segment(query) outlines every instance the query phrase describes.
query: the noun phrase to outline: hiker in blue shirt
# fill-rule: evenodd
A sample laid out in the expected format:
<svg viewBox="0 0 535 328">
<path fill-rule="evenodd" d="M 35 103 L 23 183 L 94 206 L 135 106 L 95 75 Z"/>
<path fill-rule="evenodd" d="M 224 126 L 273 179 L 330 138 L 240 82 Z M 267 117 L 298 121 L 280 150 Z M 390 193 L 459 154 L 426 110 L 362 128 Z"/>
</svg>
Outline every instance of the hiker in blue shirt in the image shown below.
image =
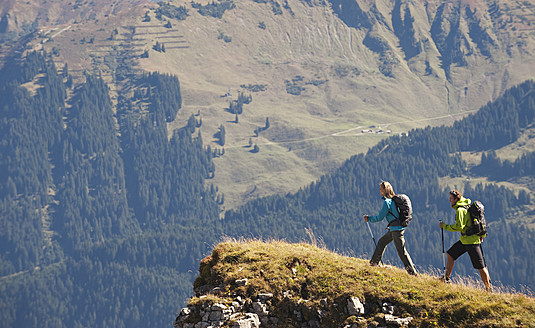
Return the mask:
<svg viewBox="0 0 535 328">
<path fill-rule="evenodd" d="M 393 241 L 399 256 L 403 263 L 408 273 L 412 275 L 417 275 L 417 272 L 412 261 L 410 256 L 405 247 L 404 230 L 406 229 L 400 223 L 398 219 L 399 215 L 398 211 L 392 199 L 395 194 L 392 185 L 388 182 L 383 181 L 380 185 L 380 194 L 384 200 L 383 205 L 378 215 L 374 216 L 364 215 L 364 220 L 367 222 L 378 222 L 386 218 L 388 222 L 387 231 L 378 241 L 376 248 L 370 262 L 371 266 L 376 266 L 380 262 L 386 247 L 389 243 Z"/>
</svg>

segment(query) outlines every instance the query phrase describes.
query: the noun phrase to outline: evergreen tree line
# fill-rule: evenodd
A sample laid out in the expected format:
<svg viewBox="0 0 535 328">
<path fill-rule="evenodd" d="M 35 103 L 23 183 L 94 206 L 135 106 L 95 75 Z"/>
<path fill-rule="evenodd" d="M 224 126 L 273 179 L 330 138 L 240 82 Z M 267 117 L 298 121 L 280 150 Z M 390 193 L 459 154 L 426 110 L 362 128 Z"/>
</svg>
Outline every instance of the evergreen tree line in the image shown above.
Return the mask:
<svg viewBox="0 0 535 328">
<path fill-rule="evenodd" d="M 85 75 L 85 83 L 75 87 L 72 98 L 67 99 L 66 87 L 69 77 L 57 73 L 53 62 L 47 54 L 31 53 L 8 69 L 16 76 L 33 73 L 18 80 L 0 81 L 1 138 L 0 143 L 0 223 L 3 228 L 0 233 L 0 320 L 2 326 L 33 327 L 158 327 L 171 325 L 178 306 L 183 305 L 192 292 L 192 284 L 199 261 L 209 251 L 220 231 L 218 202 L 222 199 L 215 187 L 205 186 L 205 180 L 213 176 L 212 149 L 204 147 L 194 118 L 168 138 L 167 123 L 174 119 L 181 105 L 180 87 L 177 77 L 155 73 L 139 77 L 136 94 L 141 96 L 145 107 L 135 107 L 127 93 L 121 93 L 116 115 L 109 94 L 109 88 L 99 76 Z M 21 83 L 35 83 L 35 92 L 29 92 Z"/>
<path fill-rule="evenodd" d="M 181 268 L 198 268 L 199 254 L 207 254 L 211 246 L 199 242 L 198 237 L 215 233 L 204 227 L 165 226 L 157 230 L 150 230 L 123 238 L 110 240 L 81 251 L 72 257 L 64 257 L 61 261 L 9 279 L 9 283 L 4 282 L 0 283 L 0 316 L 3 326 L 12 327 L 170 327 L 180 305 L 192 295 L 192 281 L 197 274 L 196 270 L 185 270 Z"/>
<path fill-rule="evenodd" d="M 236 6 L 232 0 L 221 0 L 217 2 L 212 1 L 212 2 L 205 5 L 199 3 L 191 2 L 193 8 L 197 9 L 200 14 L 204 16 L 210 16 L 221 19 L 225 11 L 234 9 Z"/>
<path fill-rule="evenodd" d="M 481 163 L 474 171 L 483 176 L 487 176 L 490 178 L 497 180 L 505 180 L 509 179 L 535 175 L 535 152 L 531 152 L 525 153 L 520 157 L 513 161 L 507 160 L 503 161 L 499 158 L 494 150 L 482 153 L 481 159 Z"/>
<path fill-rule="evenodd" d="M 41 227 L 46 211 L 46 206 L 50 201 L 49 189 L 52 182 L 52 161 L 49 154 L 59 147 L 62 127 L 62 117 L 65 107 L 63 100 L 66 93 L 62 78 L 58 76 L 53 61 L 42 54 L 29 53 L 28 60 L 22 61 L 8 60 L 10 68 L 3 68 L 0 80 L 0 222 L 2 228 L 0 232 L 0 276 L 26 269 L 39 262 L 54 261 L 55 253 L 51 248 L 42 249 L 45 241 Z M 41 84 L 34 95 L 18 84 L 32 82 Z M 19 67 L 21 75 L 15 73 L 14 67 Z M 42 75 L 39 79 L 34 78 L 38 74 Z M 30 72 L 35 75 L 30 78 Z"/>
<path fill-rule="evenodd" d="M 179 20 L 185 20 L 189 15 L 188 10 L 185 6 L 181 6 L 177 7 L 167 2 L 158 2 L 159 7 L 155 11 L 157 18 L 161 20 L 163 15 L 169 18 L 173 18 Z M 144 21 L 150 21 L 150 17 L 147 11 Z"/>
<path fill-rule="evenodd" d="M 142 83 L 147 89 L 147 94 L 150 105 L 149 110 L 156 115 L 158 121 L 163 119 L 167 122 L 172 122 L 182 105 L 182 100 L 180 90 L 180 84 L 177 77 L 169 74 L 152 73 L 148 73 L 145 77 L 140 79 L 139 83 Z"/>
<path fill-rule="evenodd" d="M 123 163 L 119 153 L 119 142 L 117 136 L 117 130 L 108 88 L 101 78 L 87 75 L 85 83 L 77 91 L 72 101 L 72 106 L 68 112 L 62 152 L 62 161 L 56 169 L 58 175 L 57 184 L 58 190 L 56 212 L 53 228 L 60 233 L 62 246 L 65 250 L 82 249 L 93 243 L 100 242 L 115 236 L 121 236 L 137 229 L 137 223 L 129 216 L 125 185 Z"/>
<path fill-rule="evenodd" d="M 484 202 L 490 231 L 485 241 L 485 253 L 493 279 L 512 286 L 535 286 L 534 271 L 529 265 L 535 249 L 531 238 L 526 238 L 525 225 L 514 216 L 532 201 L 530 195 L 525 192 L 516 193 L 509 189 L 492 184 L 473 186 L 468 180 L 465 185 L 444 187 L 438 182 L 441 177 L 477 176 L 476 170 L 470 171 L 460 155 L 460 151 L 489 150 L 516 141 L 524 128 L 533 123 L 534 118 L 535 82 L 528 81 L 507 91 L 500 99 L 481 108 L 477 113 L 457 122 L 451 127 L 440 127 L 411 130 L 407 137 L 393 136 L 380 142 L 366 153 L 353 156 L 338 169 L 295 193 L 284 196 L 277 195 L 251 201 L 236 210 L 227 212 L 224 221 L 225 232 L 231 236 L 251 235 L 266 238 L 272 237 L 298 241 L 308 238 L 305 229 L 310 229 L 323 240 L 328 248 L 359 256 L 370 256 L 373 249 L 373 243 L 362 218 L 363 214 L 377 214 L 383 201 L 379 197 L 379 183 L 383 180 L 392 182 L 396 192 L 410 195 L 414 209 L 414 219 L 406 233 L 408 249 L 416 264 L 421 268 L 441 268 L 441 240 L 438 225 L 439 219 L 453 224 L 454 212 L 450 207 L 448 190 L 455 187 L 464 191 L 466 197 Z M 461 258 L 454 272 L 461 274 L 474 272 L 468 260 Z M 391 246 L 386 255 L 387 260 L 401 265 Z M 384 233 L 384 224 L 371 224 L 377 238 Z M 449 246 L 459 235 L 446 233 Z"/>
<path fill-rule="evenodd" d="M 178 223 L 187 224 L 191 219 L 197 223 L 210 220 L 214 213 L 218 213 L 219 209 L 214 202 L 216 196 L 204 187 L 204 180 L 212 176 L 214 169 L 211 149 L 203 150 L 201 134 L 192 139 L 191 134 L 195 127 L 190 125 L 174 132 L 168 142 L 166 129 L 153 125 L 152 118 L 140 120 L 138 125 L 130 124 L 126 133 L 127 137 L 124 148 L 124 160 L 127 166 L 127 184 L 129 192 L 129 201 L 139 222 L 144 226 L 151 227 L 162 224 L 173 224 Z"/>
</svg>

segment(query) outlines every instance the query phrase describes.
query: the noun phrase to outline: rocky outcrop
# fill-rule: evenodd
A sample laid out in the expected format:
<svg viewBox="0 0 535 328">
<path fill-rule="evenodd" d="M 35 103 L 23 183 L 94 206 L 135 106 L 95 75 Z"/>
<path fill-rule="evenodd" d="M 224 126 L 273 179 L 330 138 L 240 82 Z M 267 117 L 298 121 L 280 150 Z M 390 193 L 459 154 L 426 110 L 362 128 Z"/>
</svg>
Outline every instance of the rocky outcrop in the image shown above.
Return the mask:
<svg viewBox="0 0 535 328">
<path fill-rule="evenodd" d="M 436 277 L 422 273 L 417 276 L 410 275 L 403 269 L 392 266 L 371 266 L 367 260 L 343 256 L 315 246 L 302 243 L 294 244 L 278 241 L 267 242 L 255 241 L 229 241 L 218 244 L 210 255 L 200 261 L 199 274 L 194 283 L 194 296 L 189 301 L 186 307 L 180 310 L 174 322 L 174 328 L 246 327 L 251 328 L 316 328 L 439 327 L 486 327 L 535 326 L 532 311 L 534 302 L 531 297 L 491 294 L 475 286 L 465 286 L 440 283 Z M 485 320 L 481 320 L 481 314 L 497 304 L 501 305 L 493 312 L 485 315 Z"/>
<path fill-rule="evenodd" d="M 334 308 L 342 315 L 347 317 L 346 322 L 341 328 L 355 328 L 370 324 L 375 327 L 380 326 L 399 327 L 406 326 L 414 319 L 410 316 L 402 317 L 397 315 L 397 306 L 387 301 L 380 301 L 376 303 L 365 303 L 358 297 L 348 297 L 343 305 L 331 304 L 325 298 L 321 301 L 319 307 L 307 306 L 308 300 L 300 299 L 296 302 L 290 301 L 291 290 L 285 292 L 282 300 L 277 300 L 272 293 L 260 292 L 253 298 L 246 298 L 239 295 L 229 295 L 222 298 L 222 287 L 213 287 L 204 286 L 195 290 L 197 294 L 201 289 L 208 292 L 198 298 L 198 302 L 182 309 L 176 319 L 173 328 L 204 328 L 221 327 L 244 328 L 257 328 L 264 327 L 268 328 L 287 327 L 315 328 L 326 327 L 333 327 L 330 320 L 324 314 L 328 312 L 333 312 Z M 247 278 L 234 281 L 235 286 L 243 286 L 247 285 Z M 373 318 L 367 318 L 371 308 L 380 308 L 379 313 L 374 314 Z"/>
</svg>

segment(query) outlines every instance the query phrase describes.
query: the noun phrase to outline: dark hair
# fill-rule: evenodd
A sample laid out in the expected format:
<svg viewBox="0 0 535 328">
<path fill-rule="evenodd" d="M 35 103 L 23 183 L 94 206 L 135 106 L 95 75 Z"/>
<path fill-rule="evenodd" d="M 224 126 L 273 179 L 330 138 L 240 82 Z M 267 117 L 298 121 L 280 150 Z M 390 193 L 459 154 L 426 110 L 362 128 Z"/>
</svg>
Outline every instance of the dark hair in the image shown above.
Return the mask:
<svg viewBox="0 0 535 328">
<path fill-rule="evenodd" d="M 449 192 L 450 194 L 451 195 L 457 199 L 460 200 L 463 195 L 457 190 L 455 189 Z"/>
</svg>

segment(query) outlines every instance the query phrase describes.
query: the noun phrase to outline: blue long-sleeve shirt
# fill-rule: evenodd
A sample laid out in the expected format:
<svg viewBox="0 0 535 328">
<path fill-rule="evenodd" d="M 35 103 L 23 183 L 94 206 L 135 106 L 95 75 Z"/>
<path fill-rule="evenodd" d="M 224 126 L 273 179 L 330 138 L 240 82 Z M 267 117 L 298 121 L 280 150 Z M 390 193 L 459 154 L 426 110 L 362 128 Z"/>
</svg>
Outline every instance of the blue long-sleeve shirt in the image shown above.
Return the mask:
<svg viewBox="0 0 535 328">
<path fill-rule="evenodd" d="M 397 209 L 391 198 L 383 197 L 384 200 L 383 205 L 378 215 L 368 217 L 368 221 L 372 223 L 382 221 L 386 217 L 389 224 L 393 221 L 397 220 L 397 217 L 400 217 Z M 389 227 L 390 231 L 400 231 L 405 229 L 402 225 L 394 225 L 397 223 L 393 223 L 395 224 Z"/>
</svg>

